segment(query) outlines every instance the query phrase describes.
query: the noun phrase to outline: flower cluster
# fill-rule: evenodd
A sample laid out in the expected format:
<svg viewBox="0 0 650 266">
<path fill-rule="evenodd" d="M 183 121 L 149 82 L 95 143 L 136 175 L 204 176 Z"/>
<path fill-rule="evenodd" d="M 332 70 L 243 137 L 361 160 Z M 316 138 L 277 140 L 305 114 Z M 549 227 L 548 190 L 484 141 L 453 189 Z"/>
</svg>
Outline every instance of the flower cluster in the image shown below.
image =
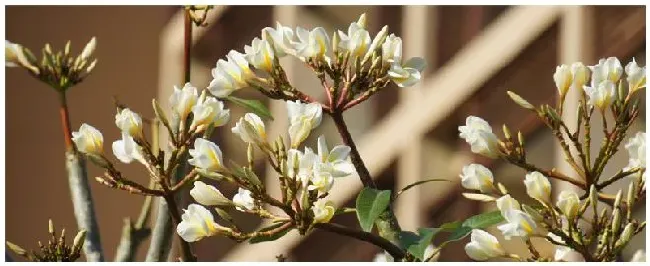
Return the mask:
<svg viewBox="0 0 650 266">
<path fill-rule="evenodd" d="M 515 142 L 507 126 L 503 127 L 504 138 L 500 139 L 494 134 L 488 122 L 478 117 L 471 116 L 467 118 L 466 125 L 459 126 L 459 134 L 471 147 L 472 152 L 491 158 L 500 158 L 528 172 L 523 179 L 527 195 L 534 200 L 531 204 L 521 203 L 512 197 L 504 186 L 496 181 L 491 171 L 485 165 L 471 164 L 464 166 L 460 175 L 461 186 L 476 193 L 462 193 L 469 199 L 495 203 L 503 220 L 497 227 L 505 239 L 520 238 L 526 242 L 532 257 L 526 260 L 539 261 L 549 260 L 560 261 L 610 261 L 615 259 L 616 255 L 633 237 L 645 228 L 645 222 L 637 221 L 631 214 L 636 203 L 645 198 L 645 132 L 638 132 L 623 145 L 628 152 L 630 162 L 615 175 L 604 181 L 599 180 L 605 166 L 622 141 L 638 113 L 638 107 L 631 99 L 639 89 L 645 88 L 645 67 L 639 67 L 633 59 L 624 69 L 616 57 L 599 60 L 597 65 L 587 67 L 580 62 L 569 65 L 558 66 L 553 76 L 560 98 L 557 109 L 545 104 L 537 108 L 513 92 L 507 93 L 521 107 L 533 111 L 551 130 L 560 143 L 569 163 L 580 176 L 571 177 L 555 169 L 545 170 L 527 161 L 523 137 L 520 131 Z M 481 261 L 499 257 L 521 259 L 518 255 L 507 253 L 494 236 L 480 229 L 474 229 L 471 234 L 471 242 L 465 246 L 466 253 L 473 259 Z M 605 137 L 597 157 L 591 159 L 590 140 L 591 115 L 596 108 L 603 112 L 610 108 L 615 118 L 615 123 L 611 128 L 603 117 Z M 585 94 L 578 108 L 578 130 L 571 133 L 561 117 L 565 96 L 572 89 L 580 89 Z M 530 237 L 542 237 L 556 246 L 553 258 L 543 258 L 531 243 Z M 628 176 L 632 176 L 625 200 L 621 189 L 615 196 L 604 194 L 603 188 Z M 581 197 L 576 190 L 560 191 L 555 202 L 552 197 L 552 187 L 549 178 L 571 183 L 584 192 Z M 577 226 L 589 207 L 594 215 L 588 218 L 590 227 Z M 613 207 L 610 215 L 607 208 L 599 208 L 599 202 L 604 202 Z M 586 130 L 583 141 L 580 135 L 582 127 Z M 576 148 L 570 150 L 569 143 Z"/>
</svg>

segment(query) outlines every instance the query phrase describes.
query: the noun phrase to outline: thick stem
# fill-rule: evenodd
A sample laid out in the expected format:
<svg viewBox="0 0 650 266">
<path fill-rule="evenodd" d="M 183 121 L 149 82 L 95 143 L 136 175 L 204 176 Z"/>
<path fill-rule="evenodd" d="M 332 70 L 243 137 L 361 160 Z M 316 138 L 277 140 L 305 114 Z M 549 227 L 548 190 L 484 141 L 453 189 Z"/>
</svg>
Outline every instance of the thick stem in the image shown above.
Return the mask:
<svg viewBox="0 0 650 266">
<path fill-rule="evenodd" d="M 60 112 L 62 127 L 66 149 L 66 168 L 68 172 L 68 179 L 75 216 L 79 230 L 86 230 L 86 240 L 84 243 L 84 250 L 87 260 L 92 262 L 104 260 L 103 254 L 101 246 L 100 235 L 94 209 L 94 205 L 88 182 L 85 160 L 79 156 L 72 140 L 71 128 L 65 92 L 60 92 Z"/>
<path fill-rule="evenodd" d="M 318 223 L 314 225 L 317 228 L 327 231 L 347 236 L 366 242 L 370 243 L 383 249 L 387 251 L 396 261 L 400 261 L 405 255 L 404 251 L 397 246 L 383 238 L 368 232 L 354 230 L 343 226 L 338 224 L 330 223 Z"/>
<path fill-rule="evenodd" d="M 158 212 L 152 234 L 150 245 L 146 257 L 146 261 L 150 262 L 152 261 L 159 262 L 166 261 L 171 247 L 171 242 L 174 231 L 173 232 L 171 217 L 168 211 L 167 203 L 162 197 L 157 197 L 158 203 Z"/>
<path fill-rule="evenodd" d="M 377 188 L 367 168 L 364 163 L 358 150 L 346 125 L 341 112 L 333 111 L 335 112 L 330 113 L 340 134 L 345 145 L 349 146 L 351 149 L 350 154 L 351 160 L 364 186 L 364 187 Z M 391 205 L 386 211 L 379 216 L 375 223 L 378 229 L 380 236 L 399 246 L 399 233 L 401 229 L 395 216 Z"/>
<path fill-rule="evenodd" d="M 151 208 L 152 196 L 146 196 L 138 218 L 134 225 L 129 217 L 125 219 L 121 239 L 116 252 L 115 259 L 116 262 L 128 262 L 135 261 L 135 257 L 138 249 L 142 242 L 151 234 L 151 230 L 145 224 L 149 216 Z M 153 188 L 153 182 L 150 182 L 150 188 Z"/>
<path fill-rule="evenodd" d="M 174 227 L 178 225 L 181 221 L 181 216 L 176 203 L 176 198 L 175 200 L 174 195 L 170 195 L 170 196 L 163 197 L 167 203 L 168 209 L 175 226 Z M 179 235 L 177 235 L 179 240 L 181 251 L 181 259 L 186 262 L 188 261 L 192 262 L 197 260 L 196 256 L 192 253 L 191 248 L 188 242 L 184 241 Z"/>
<path fill-rule="evenodd" d="M 74 212 L 79 230 L 86 230 L 86 239 L 83 246 L 87 261 L 92 262 L 104 261 L 97 221 L 95 214 L 93 201 L 90 190 L 87 178 L 87 174 L 85 160 L 81 158 L 73 149 L 66 152 L 66 166 L 68 173 L 68 178 Z"/>
</svg>

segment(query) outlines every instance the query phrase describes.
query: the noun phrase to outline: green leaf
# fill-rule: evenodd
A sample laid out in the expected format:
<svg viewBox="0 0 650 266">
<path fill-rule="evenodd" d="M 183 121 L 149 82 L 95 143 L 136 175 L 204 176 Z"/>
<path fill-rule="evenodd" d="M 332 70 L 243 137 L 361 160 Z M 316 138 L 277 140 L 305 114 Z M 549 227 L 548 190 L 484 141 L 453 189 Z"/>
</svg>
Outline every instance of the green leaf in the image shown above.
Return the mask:
<svg viewBox="0 0 650 266">
<path fill-rule="evenodd" d="M 253 244 L 262 242 L 273 241 L 278 239 L 285 235 L 294 228 L 292 227 L 287 227 L 287 228 L 274 234 L 270 235 L 260 235 L 253 237 L 249 239 L 249 243 Z M 280 223 L 274 224 L 259 230 L 259 232 L 266 232 L 280 227 L 284 225 L 286 222 L 282 223 Z"/>
<path fill-rule="evenodd" d="M 398 191 L 395 197 L 396 198 L 398 197 L 407 190 L 413 187 L 424 184 L 429 182 L 440 181 L 444 181 L 451 182 L 450 180 L 444 179 L 426 179 L 428 180 L 424 180 L 418 181 L 409 185 L 408 185 L 400 190 L 401 191 Z"/>
<path fill-rule="evenodd" d="M 460 226 L 453 230 L 447 241 L 456 241 L 461 239 L 468 235 L 473 229 L 483 229 L 490 226 L 497 224 L 505 220 L 504 219 L 499 210 L 473 216 L 465 220 Z M 451 228 L 451 226 L 448 227 Z"/>
<path fill-rule="evenodd" d="M 424 253 L 427 247 L 432 241 L 435 236 L 438 232 L 443 231 L 439 228 L 420 228 L 417 235 L 412 232 L 401 232 L 400 234 L 402 241 L 403 248 L 407 249 L 408 252 L 414 256 L 422 261 L 424 260 Z"/>
<path fill-rule="evenodd" d="M 274 120 L 273 116 L 272 115 L 266 106 L 261 102 L 257 100 L 247 99 L 242 99 L 237 97 L 231 96 L 229 96 L 224 99 L 230 100 L 229 101 L 245 108 L 251 111 L 256 114 L 262 118 L 271 119 L 269 120 Z"/>
<path fill-rule="evenodd" d="M 364 231 L 368 232 L 372 230 L 374 222 L 385 209 L 389 206 L 390 202 L 391 190 L 377 190 L 370 188 L 364 188 L 359 194 L 356 200 L 356 204 L 357 216 L 361 227 Z"/>
</svg>

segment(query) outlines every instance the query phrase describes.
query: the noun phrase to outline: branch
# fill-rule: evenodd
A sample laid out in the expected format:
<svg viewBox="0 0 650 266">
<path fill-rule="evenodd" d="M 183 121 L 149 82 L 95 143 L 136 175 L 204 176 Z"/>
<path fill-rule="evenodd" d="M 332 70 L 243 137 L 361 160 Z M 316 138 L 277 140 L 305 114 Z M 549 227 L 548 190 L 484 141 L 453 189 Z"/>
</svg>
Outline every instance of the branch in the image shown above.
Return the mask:
<svg viewBox="0 0 650 266">
<path fill-rule="evenodd" d="M 335 124 L 342 139 L 343 143 L 351 148 L 350 154 L 351 160 L 355 168 L 358 173 L 362 183 L 366 187 L 376 188 L 376 185 L 373 180 L 368 170 L 365 165 L 357 148 L 347 127 L 343 118 L 342 113 L 338 112 L 334 112 L 330 114 Z"/>
<path fill-rule="evenodd" d="M 314 227 L 330 232 L 350 237 L 366 242 L 370 243 L 381 248 L 389 253 L 396 261 L 400 261 L 406 254 L 400 248 L 389 241 L 383 238 L 368 232 L 354 230 L 350 228 L 337 224 L 333 223 L 316 223 Z"/>
<path fill-rule="evenodd" d="M 151 233 L 151 228 L 144 226 L 149 217 L 151 208 L 152 196 L 146 196 L 139 217 L 135 224 L 132 224 L 130 218 L 126 218 L 124 222 L 125 223 L 122 230 L 122 236 L 116 252 L 115 261 L 120 262 L 135 261 L 135 256 L 140 245 Z M 151 182 L 150 187 L 153 187 L 153 182 Z"/>
<path fill-rule="evenodd" d="M 148 262 L 161 262 L 166 260 L 171 248 L 172 236 L 174 233 L 171 223 L 171 219 L 168 209 L 166 201 L 162 197 L 158 197 L 158 212 L 152 234 L 150 245 L 145 260 Z"/>
<path fill-rule="evenodd" d="M 98 225 L 94 209 L 94 205 L 87 178 L 87 174 L 85 160 L 81 157 L 73 149 L 66 152 L 66 166 L 68 173 L 68 178 L 74 212 L 79 230 L 86 230 L 86 239 L 83 246 L 86 257 L 89 262 L 103 261 L 104 258 L 102 250 Z"/>
</svg>

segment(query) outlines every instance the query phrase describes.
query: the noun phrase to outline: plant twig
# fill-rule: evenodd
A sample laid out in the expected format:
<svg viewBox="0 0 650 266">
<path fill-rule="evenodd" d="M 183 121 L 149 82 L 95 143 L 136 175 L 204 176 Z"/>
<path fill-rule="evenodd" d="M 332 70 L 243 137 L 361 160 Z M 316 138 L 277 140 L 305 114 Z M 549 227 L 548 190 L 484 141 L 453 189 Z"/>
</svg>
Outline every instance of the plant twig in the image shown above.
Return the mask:
<svg viewBox="0 0 650 266">
<path fill-rule="evenodd" d="M 313 226 L 322 230 L 347 236 L 366 242 L 370 243 L 383 249 L 387 251 L 396 261 L 400 261 L 406 254 L 400 248 L 389 241 L 383 238 L 368 232 L 360 231 L 349 228 L 338 224 L 332 223 L 318 223 Z"/>
<path fill-rule="evenodd" d="M 151 233 L 151 228 L 146 226 L 145 224 L 150 215 L 152 200 L 152 196 L 146 196 L 138 218 L 135 224 L 132 224 L 130 218 L 126 218 L 125 221 L 122 232 L 122 236 L 116 252 L 115 261 L 120 262 L 135 261 L 135 256 L 140 245 Z M 152 188 L 155 184 L 152 179 L 149 187 Z"/>
<path fill-rule="evenodd" d="M 151 261 L 161 262 L 166 260 L 171 248 L 172 236 L 174 232 L 172 227 L 170 214 L 167 210 L 168 208 L 165 199 L 161 197 L 157 197 L 158 201 L 158 212 L 152 234 L 150 245 L 146 257 L 146 262 L 153 262 Z"/>
</svg>

